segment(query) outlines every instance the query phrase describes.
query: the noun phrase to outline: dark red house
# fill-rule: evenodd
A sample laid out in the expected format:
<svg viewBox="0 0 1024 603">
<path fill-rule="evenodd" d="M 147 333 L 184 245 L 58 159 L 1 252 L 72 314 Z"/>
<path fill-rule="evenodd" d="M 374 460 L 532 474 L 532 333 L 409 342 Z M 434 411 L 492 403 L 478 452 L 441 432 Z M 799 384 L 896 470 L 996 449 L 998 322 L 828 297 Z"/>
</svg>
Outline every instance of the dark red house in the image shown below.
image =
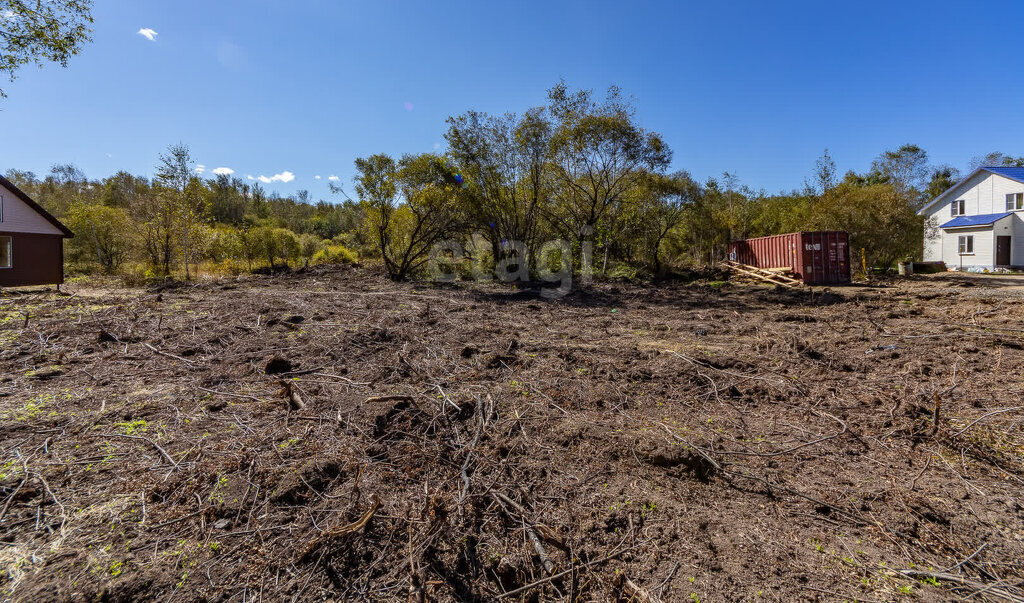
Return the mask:
<svg viewBox="0 0 1024 603">
<path fill-rule="evenodd" d="M 60 284 L 64 282 L 64 265 L 63 240 L 75 236 L 70 230 L 4 177 L 0 176 L 0 287 Z"/>
</svg>

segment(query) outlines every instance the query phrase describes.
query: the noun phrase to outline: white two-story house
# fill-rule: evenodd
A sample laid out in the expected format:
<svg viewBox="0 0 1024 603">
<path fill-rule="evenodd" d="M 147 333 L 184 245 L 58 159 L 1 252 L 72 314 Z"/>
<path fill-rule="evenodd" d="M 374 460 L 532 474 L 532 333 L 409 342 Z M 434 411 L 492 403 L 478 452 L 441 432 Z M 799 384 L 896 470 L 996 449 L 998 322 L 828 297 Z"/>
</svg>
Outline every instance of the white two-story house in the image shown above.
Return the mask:
<svg viewBox="0 0 1024 603">
<path fill-rule="evenodd" d="M 943 261 L 949 269 L 957 270 L 982 271 L 1024 267 L 1024 167 L 980 167 L 925 206 L 918 214 L 925 216 L 924 261 Z"/>
</svg>

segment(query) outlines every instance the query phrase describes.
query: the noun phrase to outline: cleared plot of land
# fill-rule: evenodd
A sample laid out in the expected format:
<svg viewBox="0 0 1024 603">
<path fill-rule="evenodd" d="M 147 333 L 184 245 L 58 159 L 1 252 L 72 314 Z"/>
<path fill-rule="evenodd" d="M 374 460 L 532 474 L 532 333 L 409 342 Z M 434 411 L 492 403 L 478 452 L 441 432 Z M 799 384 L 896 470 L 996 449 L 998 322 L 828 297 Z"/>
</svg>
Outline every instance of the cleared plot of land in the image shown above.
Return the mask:
<svg viewBox="0 0 1024 603">
<path fill-rule="evenodd" d="M 1024 311 L 1017 291 L 979 277 L 931 278 L 813 294 L 730 284 L 603 285 L 551 303 L 526 290 L 399 285 L 351 268 L 146 291 L 92 291 L 0 296 L 0 559 L 5 567 L 2 587 L 16 599 L 307 600 L 609 600 L 655 601 L 942 600 L 988 588 L 973 599 L 1019 597 L 1024 567 Z"/>
</svg>

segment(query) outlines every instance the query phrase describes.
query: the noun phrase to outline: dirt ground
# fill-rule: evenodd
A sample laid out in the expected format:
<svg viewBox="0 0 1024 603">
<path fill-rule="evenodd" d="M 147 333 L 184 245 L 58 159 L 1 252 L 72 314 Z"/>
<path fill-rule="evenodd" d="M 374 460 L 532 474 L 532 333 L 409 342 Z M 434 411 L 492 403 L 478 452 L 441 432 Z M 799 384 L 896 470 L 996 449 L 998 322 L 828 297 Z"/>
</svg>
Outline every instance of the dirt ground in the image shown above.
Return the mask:
<svg viewBox="0 0 1024 603">
<path fill-rule="evenodd" d="M 310 601 L 873 601 L 1024 600 L 1024 289 L 1011 277 L 941 275 L 808 293 L 739 283 L 601 284 L 554 302 L 504 285 L 394 284 L 364 268 L 335 268 L 146 290 L 71 288 L 66 292 L 4 292 L 0 297 L 0 586 L 12 600 Z"/>
</svg>

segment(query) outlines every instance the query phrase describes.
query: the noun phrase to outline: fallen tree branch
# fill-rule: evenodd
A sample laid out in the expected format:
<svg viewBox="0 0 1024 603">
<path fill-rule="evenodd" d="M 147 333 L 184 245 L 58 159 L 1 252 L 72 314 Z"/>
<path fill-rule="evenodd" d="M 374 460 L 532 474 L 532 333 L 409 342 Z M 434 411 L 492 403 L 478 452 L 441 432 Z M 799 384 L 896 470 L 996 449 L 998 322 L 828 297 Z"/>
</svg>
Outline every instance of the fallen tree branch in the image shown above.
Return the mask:
<svg viewBox="0 0 1024 603">
<path fill-rule="evenodd" d="M 329 537 L 337 537 L 346 534 L 358 531 L 364 527 L 372 518 L 382 505 L 382 502 L 375 493 L 372 497 L 372 506 L 356 521 L 347 525 L 338 527 L 330 528 L 324 532 L 324 536 Z"/>
<path fill-rule="evenodd" d="M 785 455 L 810 446 L 834 439 L 846 433 L 849 429 L 847 424 L 840 419 L 828 413 L 822 412 L 820 414 L 828 417 L 838 422 L 843 427 L 840 431 L 831 435 L 825 436 L 815 440 L 798 445 L 783 451 L 768 453 L 764 453 L 741 451 L 736 451 L 714 450 L 714 454 L 725 455 L 768 457 L 772 457 Z"/>
<path fill-rule="evenodd" d="M 953 574 L 920 570 L 904 569 L 897 572 L 909 578 L 931 578 L 938 581 L 952 582 L 971 589 L 977 592 L 984 592 L 985 595 L 1001 599 L 1015 603 L 1024 603 L 1024 596 L 994 585 L 990 585 Z"/>
<path fill-rule="evenodd" d="M 628 578 L 623 582 L 624 589 L 629 591 L 632 595 L 630 599 L 642 603 L 660 603 L 660 599 L 655 597 Z"/>
<path fill-rule="evenodd" d="M 268 401 L 251 395 L 231 393 L 232 392 L 225 392 L 209 389 L 200 386 L 196 386 L 199 390 L 207 393 L 224 396 L 253 400 L 254 401 L 264 403 Z"/>
<path fill-rule="evenodd" d="M 415 403 L 414 398 L 408 395 L 382 395 L 380 396 L 375 396 L 367 398 L 363 403 L 369 403 L 393 401 L 406 401 L 411 403 Z"/>
<path fill-rule="evenodd" d="M 344 535 L 356 532 L 360 530 L 367 525 L 382 505 L 382 502 L 375 493 L 372 497 L 372 506 L 357 520 L 347 525 L 330 528 L 324 531 L 308 545 L 306 549 L 300 557 L 303 560 L 308 560 L 314 551 L 327 540 L 334 539 Z"/>
<path fill-rule="evenodd" d="M 1024 406 L 1018 406 L 989 412 L 976 419 L 959 431 L 953 434 L 952 437 L 958 437 L 964 433 L 976 424 L 985 419 L 991 416 L 1003 413 L 1020 410 L 1024 410 Z"/>
<path fill-rule="evenodd" d="M 156 354 L 171 358 L 182 362 L 189 366 L 193 366 L 195 364 L 193 362 L 185 358 L 161 351 L 148 343 L 143 342 L 143 345 L 148 348 Z"/>
<path fill-rule="evenodd" d="M 645 540 L 630 547 L 620 550 L 616 550 L 604 557 L 579 566 L 575 566 L 571 568 L 536 581 L 519 588 L 498 595 L 495 599 L 504 599 L 516 595 L 570 574 L 580 569 L 583 569 L 609 561 L 625 553 L 645 545 L 649 542 Z M 626 538 L 616 548 L 616 549 L 624 543 Z"/>
<path fill-rule="evenodd" d="M 526 509 L 507 496 L 497 491 L 491 491 L 491 495 L 498 501 L 507 514 L 511 515 L 505 505 L 506 504 L 512 507 L 518 512 L 523 523 L 528 537 L 534 549 L 537 554 L 546 573 L 550 575 L 554 572 L 555 566 L 548 556 L 538 535 L 537 535 L 535 526 L 528 520 Z"/>
<path fill-rule="evenodd" d="M 11 503 L 20 491 L 27 481 L 28 477 L 24 477 L 19 484 L 8 498 L 3 507 L 0 511 L 0 522 L 2 522 L 6 515 L 8 511 L 9 507 Z"/>
<path fill-rule="evenodd" d="M 107 434 L 97 434 L 104 437 L 114 437 L 144 441 L 148 443 L 161 453 L 164 458 L 173 465 L 174 469 L 180 469 L 178 463 L 158 444 L 152 439 L 142 436 L 136 436 L 120 434 L 105 433 Z"/>
</svg>

